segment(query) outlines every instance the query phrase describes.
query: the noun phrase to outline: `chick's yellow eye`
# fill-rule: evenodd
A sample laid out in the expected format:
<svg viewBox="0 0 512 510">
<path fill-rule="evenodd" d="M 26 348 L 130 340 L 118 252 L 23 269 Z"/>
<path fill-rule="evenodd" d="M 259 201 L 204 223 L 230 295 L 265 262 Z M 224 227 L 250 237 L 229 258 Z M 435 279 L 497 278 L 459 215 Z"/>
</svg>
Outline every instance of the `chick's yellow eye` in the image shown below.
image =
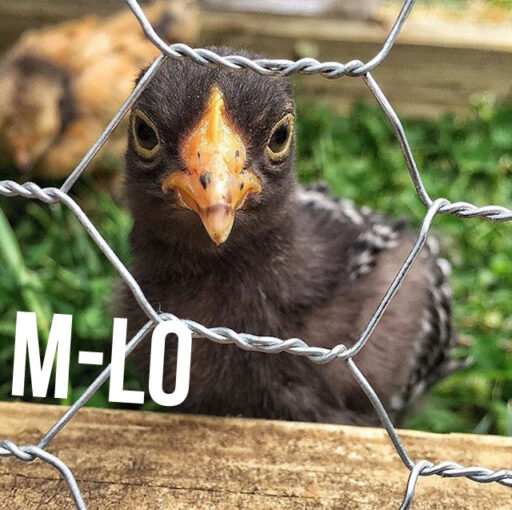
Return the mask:
<svg viewBox="0 0 512 510">
<path fill-rule="evenodd" d="M 136 111 L 133 116 L 132 124 L 133 136 L 135 144 L 135 147 L 140 156 L 146 159 L 150 159 L 154 157 L 160 148 L 160 143 L 157 129 L 153 122 L 144 114 L 140 111 Z"/>
<path fill-rule="evenodd" d="M 273 129 L 267 146 L 267 153 L 273 161 L 280 161 L 287 157 L 290 151 L 294 128 L 294 117 L 292 114 L 288 114 L 275 125 Z"/>
</svg>

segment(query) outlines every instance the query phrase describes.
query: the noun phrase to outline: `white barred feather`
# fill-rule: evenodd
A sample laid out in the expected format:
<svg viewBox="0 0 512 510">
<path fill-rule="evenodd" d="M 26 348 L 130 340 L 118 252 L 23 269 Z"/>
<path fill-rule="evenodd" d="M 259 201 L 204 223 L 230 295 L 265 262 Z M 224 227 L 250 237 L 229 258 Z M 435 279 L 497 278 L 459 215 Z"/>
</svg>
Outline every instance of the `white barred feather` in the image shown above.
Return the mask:
<svg viewBox="0 0 512 510">
<path fill-rule="evenodd" d="M 392 409 L 399 413 L 427 391 L 430 386 L 450 372 L 464 364 L 455 362 L 450 358 L 451 350 L 457 345 L 457 337 L 452 328 L 451 316 L 452 291 L 447 279 L 452 271 L 448 261 L 439 257 L 439 242 L 431 236 L 427 241 L 422 257 L 432 260 L 429 276 L 428 306 L 423 312 L 420 324 L 418 337 L 413 347 L 414 353 L 409 382 L 401 392 L 393 396 L 390 403 Z M 349 263 L 349 278 L 356 280 L 371 272 L 378 263 L 379 257 L 383 251 L 391 250 L 400 244 L 405 230 L 405 222 L 391 222 L 381 215 L 375 213 L 366 207 L 358 208 L 351 201 L 338 199 L 331 196 L 326 185 L 320 184 L 314 187 L 298 189 L 297 199 L 307 206 L 330 213 L 331 217 L 344 224 L 357 226 L 360 232 L 352 245 L 352 256 Z"/>
</svg>

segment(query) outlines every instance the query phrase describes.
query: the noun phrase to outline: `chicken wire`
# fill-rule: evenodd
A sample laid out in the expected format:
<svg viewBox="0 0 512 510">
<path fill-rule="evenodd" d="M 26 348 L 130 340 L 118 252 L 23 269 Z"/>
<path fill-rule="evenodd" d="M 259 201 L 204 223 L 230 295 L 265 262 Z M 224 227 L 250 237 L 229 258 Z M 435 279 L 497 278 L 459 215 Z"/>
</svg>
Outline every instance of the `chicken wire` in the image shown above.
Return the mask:
<svg viewBox="0 0 512 510">
<path fill-rule="evenodd" d="M 160 314 L 149 303 L 137 282 L 80 207 L 68 193 L 166 59 L 182 60 L 189 59 L 200 65 L 214 68 L 218 67 L 235 72 L 249 71 L 268 76 L 290 76 L 296 74 L 319 74 L 328 79 L 336 79 L 345 76 L 362 78 L 389 119 L 398 140 L 410 175 L 419 197 L 427 210 L 415 244 L 358 340 L 349 348 L 340 343 L 332 349 L 310 346 L 300 338 L 283 339 L 239 333 L 224 327 L 209 328 L 190 320 L 181 321 L 192 331 L 193 337 L 205 338 L 220 344 L 234 344 L 244 350 L 272 353 L 285 352 L 294 355 L 306 357 L 315 363 L 322 364 L 338 359 L 346 362 L 348 368 L 371 402 L 401 460 L 410 472 L 400 510 L 411 509 L 419 476 L 435 475 L 452 478 L 465 477 L 480 484 L 494 482 L 512 488 L 512 470 L 493 470 L 482 467 L 465 467 L 450 461 L 435 464 L 425 459 L 415 461 L 410 457 L 378 395 L 358 368 L 353 358 L 364 347 L 426 242 L 433 221 L 437 214 L 448 214 L 462 218 L 478 217 L 494 221 L 512 221 L 512 210 L 502 206 L 490 205 L 481 207 L 467 202 L 451 202 L 445 198 L 432 199 L 424 185 L 400 119 L 370 72 L 387 58 L 416 0 L 406 0 L 390 32 L 378 54 L 365 64 L 357 59 L 346 63 L 334 62 L 321 62 L 310 57 L 298 60 L 252 59 L 236 55 L 222 57 L 208 49 L 193 49 L 184 44 L 167 45 L 156 33 L 136 0 L 125 0 L 150 40 L 162 53 L 149 68 L 105 130 L 60 188 L 51 187 L 43 188 L 32 182 L 22 184 L 9 180 L 0 181 L 0 195 L 11 197 L 19 196 L 39 200 L 47 204 L 62 203 L 70 209 L 131 290 L 139 305 L 149 320 L 126 345 L 125 357 L 129 356 L 158 323 L 167 320 L 181 320 L 171 314 Z M 0 456 L 7 457 L 12 456 L 28 463 L 38 458 L 55 467 L 61 473 L 67 484 L 77 509 L 83 510 L 87 507 L 73 473 L 64 462 L 45 450 L 53 439 L 110 377 L 111 368 L 109 364 L 82 395 L 42 438 L 38 444 L 19 446 L 8 440 L 0 441 Z"/>
</svg>

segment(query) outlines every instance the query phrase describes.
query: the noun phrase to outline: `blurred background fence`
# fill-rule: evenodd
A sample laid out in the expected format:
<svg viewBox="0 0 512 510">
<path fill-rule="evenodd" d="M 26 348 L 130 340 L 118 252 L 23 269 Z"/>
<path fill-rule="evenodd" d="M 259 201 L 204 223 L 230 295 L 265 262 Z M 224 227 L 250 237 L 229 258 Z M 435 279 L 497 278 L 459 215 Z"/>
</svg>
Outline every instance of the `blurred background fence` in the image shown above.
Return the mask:
<svg viewBox="0 0 512 510">
<path fill-rule="evenodd" d="M 501 100 L 510 93 L 510 76 L 508 71 L 512 65 L 512 8 L 509 0 L 452 0 L 448 2 L 420 0 L 386 65 L 376 71 L 376 76 L 392 102 L 404 114 L 429 117 L 448 112 L 466 112 L 471 95 L 491 91 Z M 363 0 L 356 2 L 339 0 L 307 2 L 310 6 L 307 17 L 298 15 L 301 2 L 273 2 L 265 0 L 234 2 L 227 0 L 199 0 L 201 11 L 200 18 L 202 29 L 198 44 L 202 46 L 214 44 L 250 48 L 269 57 L 294 59 L 310 55 L 324 61 L 337 60 L 341 54 L 347 61 L 355 57 L 366 61 L 377 52 L 393 21 L 400 1 Z M 23 31 L 92 13 L 100 15 L 112 14 L 121 8 L 118 0 L 47 0 L 43 2 L 35 0 L 3 0 L 0 11 L 3 26 L 0 51 L 13 44 Z M 334 83 L 314 77 L 298 78 L 300 97 L 312 97 L 340 113 L 346 113 L 354 102 L 368 96 L 365 87 L 358 81 L 346 80 L 342 83 Z"/>
</svg>

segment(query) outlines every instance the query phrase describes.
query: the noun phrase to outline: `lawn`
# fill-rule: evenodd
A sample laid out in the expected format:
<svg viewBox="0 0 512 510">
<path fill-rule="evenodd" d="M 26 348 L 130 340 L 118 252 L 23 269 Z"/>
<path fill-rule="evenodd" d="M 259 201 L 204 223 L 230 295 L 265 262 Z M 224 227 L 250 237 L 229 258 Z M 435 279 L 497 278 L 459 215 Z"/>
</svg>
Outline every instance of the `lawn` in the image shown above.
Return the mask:
<svg viewBox="0 0 512 510">
<path fill-rule="evenodd" d="M 456 431 L 512 435 L 512 317 L 512 223 L 499 224 L 479 219 L 460 219 L 442 216 L 434 221 L 434 234 L 440 239 L 443 255 L 452 262 L 456 323 L 463 340 L 461 355 L 471 354 L 474 361 L 471 367 L 438 384 L 408 420 L 407 427 L 440 432 Z M 0 399 L 10 399 L 15 314 L 17 310 L 37 311 L 42 338 L 46 337 L 52 313 L 73 313 L 73 340 L 74 360 L 79 349 L 102 350 L 109 356 L 112 321 L 110 306 L 116 275 L 75 218 L 62 205 L 47 206 L 38 202 L 19 199 L 0 199 L 0 264 L 3 269 L 0 281 L 0 389 Z M 337 116 L 322 108 L 303 103 L 299 109 L 298 136 L 298 170 L 302 182 L 326 180 L 336 195 L 351 198 L 358 204 L 385 211 L 392 217 L 410 216 L 413 227 L 417 227 L 426 211 L 416 195 L 397 142 L 383 114 L 376 106 L 357 104 L 347 116 Z M 469 201 L 479 205 L 491 204 L 512 205 L 512 104 L 495 104 L 492 97 L 483 95 L 473 101 L 470 116 L 446 116 L 436 121 L 405 119 L 404 123 L 419 167 L 432 197 Z M 128 236 L 131 224 L 129 214 L 106 193 L 97 190 L 92 180 L 85 178 L 77 189 L 80 202 L 89 210 L 94 222 L 123 261 L 129 262 Z M 93 368 L 72 364 L 69 403 L 76 399 L 97 373 Z M 92 399 L 91 406 L 108 406 L 105 389 Z M 137 389 L 140 384 L 130 375 L 128 388 Z M 9 169 L 3 168 L 0 175 L 9 175 Z"/>
</svg>

